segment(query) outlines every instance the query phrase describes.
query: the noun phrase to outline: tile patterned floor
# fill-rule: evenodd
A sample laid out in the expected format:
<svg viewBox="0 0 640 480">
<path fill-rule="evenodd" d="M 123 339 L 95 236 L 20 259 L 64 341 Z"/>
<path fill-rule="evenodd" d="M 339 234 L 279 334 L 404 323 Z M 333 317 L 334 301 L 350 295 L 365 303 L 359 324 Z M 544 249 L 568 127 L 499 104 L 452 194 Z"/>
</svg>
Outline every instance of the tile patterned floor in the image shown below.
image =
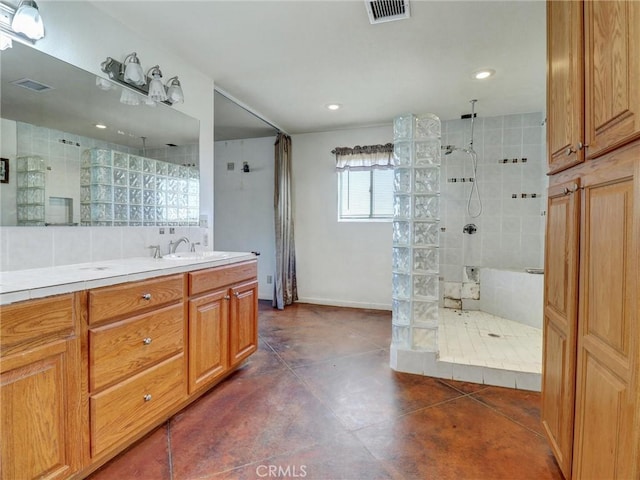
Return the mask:
<svg viewBox="0 0 640 480">
<path fill-rule="evenodd" d="M 429 479 L 562 479 L 539 426 L 539 394 L 400 373 L 389 370 L 390 312 L 384 312 L 298 304 L 280 312 L 260 303 L 260 350 L 240 369 L 217 387 L 91 476 L 91 480 L 127 479 L 160 480 L 305 478 L 314 480 Z"/>
<path fill-rule="evenodd" d="M 541 373 L 542 347 L 542 333 L 540 329 L 480 311 L 463 311 L 451 309 L 440 309 L 439 338 L 440 360 L 454 363 L 474 365 L 524 372 Z"/>
</svg>

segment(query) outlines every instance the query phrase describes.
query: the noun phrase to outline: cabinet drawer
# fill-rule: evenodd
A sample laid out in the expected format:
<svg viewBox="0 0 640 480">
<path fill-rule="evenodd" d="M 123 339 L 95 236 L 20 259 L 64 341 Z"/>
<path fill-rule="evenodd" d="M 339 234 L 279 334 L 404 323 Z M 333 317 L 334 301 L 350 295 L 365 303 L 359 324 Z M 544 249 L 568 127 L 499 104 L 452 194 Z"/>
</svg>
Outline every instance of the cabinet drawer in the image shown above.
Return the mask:
<svg viewBox="0 0 640 480">
<path fill-rule="evenodd" d="M 35 341 L 50 340 L 54 337 L 62 338 L 71 335 L 75 332 L 74 311 L 74 294 L 59 296 L 13 304 L 0 307 L 0 349 L 3 354 L 13 350 L 22 343 L 34 343 Z"/>
<path fill-rule="evenodd" d="M 89 290 L 89 324 L 94 324 L 112 318 L 144 311 L 168 303 L 182 300 L 184 289 L 184 279 L 182 274 L 168 277 L 137 282 L 132 282 L 116 286 Z"/>
<path fill-rule="evenodd" d="M 91 455 L 95 456 L 124 441 L 159 419 L 165 413 L 186 397 L 186 388 L 184 362 L 184 354 L 179 354 L 90 398 L 91 450 Z"/>
<path fill-rule="evenodd" d="M 89 329 L 90 390 L 93 391 L 139 371 L 158 361 L 183 351 L 184 347 L 184 308 L 182 304 L 167 307 L 123 321 L 96 328 Z"/>
<path fill-rule="evenodd" d="M 253 260 L 248 262 L 243 263 L 212 268 L 189 273 L 189 294 L 194 295 L 225 286 L 254 278 L 257 276 L 257 261 Z"/>
</svg>

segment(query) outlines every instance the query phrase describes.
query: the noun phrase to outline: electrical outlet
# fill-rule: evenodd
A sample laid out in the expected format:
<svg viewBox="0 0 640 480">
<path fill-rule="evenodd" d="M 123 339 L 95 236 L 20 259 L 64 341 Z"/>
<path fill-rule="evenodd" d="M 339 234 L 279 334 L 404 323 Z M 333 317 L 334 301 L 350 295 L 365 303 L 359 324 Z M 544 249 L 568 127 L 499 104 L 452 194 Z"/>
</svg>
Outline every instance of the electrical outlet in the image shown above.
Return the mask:
<svg viewBox="0 0 640 480">
<path fill-rule="evenodd" d="M 235 163 L 231 162 L 227 163 L 227 170 L 229 171 L 233 171 L 235 168 Z"/>
<path fill-rule="evenodd" d="M 266 283 L 268 284 L 272 284 L 273 279 L 272 275 L 267 275 L 266 279 Z"/>
<path fill-rule="evenodd" d="M 199 217 L 199 226 L 202 228 L 208 228 L 208 215 L 206 214 L 201 214 Z"/>
</svg>

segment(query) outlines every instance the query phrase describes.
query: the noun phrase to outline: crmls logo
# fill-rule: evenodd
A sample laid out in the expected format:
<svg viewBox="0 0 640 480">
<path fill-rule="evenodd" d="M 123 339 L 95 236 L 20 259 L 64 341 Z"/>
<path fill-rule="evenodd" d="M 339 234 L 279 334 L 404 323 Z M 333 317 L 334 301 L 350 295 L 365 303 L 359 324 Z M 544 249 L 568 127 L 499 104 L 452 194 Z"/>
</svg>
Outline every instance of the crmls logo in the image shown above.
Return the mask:
<svg viewBox="0 0 640 480">
<path fill-rule="evenodd" d="M 285 477 L 290 478 L 304 478 L 307 476 L 306 465 L 299 466 L 293 465 L 282 466 L 280 465 L 259 465 L 256 469 L 256 473 L 258 477 L 277 478 Z"/>
</svg>

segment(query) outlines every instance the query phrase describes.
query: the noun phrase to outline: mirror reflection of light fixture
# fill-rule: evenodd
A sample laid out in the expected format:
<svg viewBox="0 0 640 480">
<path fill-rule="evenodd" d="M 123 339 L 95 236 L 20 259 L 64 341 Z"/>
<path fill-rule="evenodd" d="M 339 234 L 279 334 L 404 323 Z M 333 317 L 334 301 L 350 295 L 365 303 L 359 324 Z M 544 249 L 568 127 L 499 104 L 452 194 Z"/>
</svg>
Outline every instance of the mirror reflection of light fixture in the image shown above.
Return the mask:
<svg viewBox="0 0 640 480">
<path fill-rule="evenodd" d="M 11 24 L 11 28 L 16 32 L 24 35 L 31 40 L 38 40 L 44 38 L 44 27 L 42 19 L 39 13 L 38 6 L 34 0 L 22 0 L 14 14 Z"/>
<path fill-rule="evenodd" d="M 125 57 L 123 63 L 125 68 L 124 69 L 123 77 L 126 82 L 136 85 L 140 86 L 146 84 L 146 78 L 143 71 L 136 53 L 134 52 Z"/>
<path fill-rule="evenodd" d="M 127 88 L 123 88 L 120 99 L 120 103 L 128 105 L 136 106 L 140 104 L 140 96 L 136 93 L 132 91 Z"/>
<path fill-rule="evenodd" d="M 135 52 L 128 55 L 122 63 L 108 56 L 105 61 L 101 63 L 101 70 L 106 73 L 111 81 L 124 85 L 142 94 L 148 98 L 143 102 L 151 106 L 155 106 L 156 102 L 162 102 L 166 104 L 171 105 L 184 102 L 184 94 L 178 76 L 171 77 L 164 86 L 162 80 L 162 73 L 158 65 L 153 67 L 144 75 L 137 55 Z M 124 93 L 120 101 L 126 104 L 130 97 Z M 98 87 L 103 89 L 103 85 L 97 82 Z"/>
<path fill-rule="evenodd" d="M 148 96 L 151 100 L 162 102 L 167 100 L 167 94 L 164 86 L 162 82 L 162 73 L 160 70 L 158 64 L 150 69 L 146 74 L 151 77 L 151 81 L 149 83 L 149 87 Z"/>
<path fill-rule="evenodd" d="M 174 104 L 183 103 L 184 99 L 184 95 L 181 86 L 180 82 L 177 76 L 174 76 L 167 81 L 167 85 L 168 89 L 167 93 L 168 99 L 172 105 Z"/>
</svg>

